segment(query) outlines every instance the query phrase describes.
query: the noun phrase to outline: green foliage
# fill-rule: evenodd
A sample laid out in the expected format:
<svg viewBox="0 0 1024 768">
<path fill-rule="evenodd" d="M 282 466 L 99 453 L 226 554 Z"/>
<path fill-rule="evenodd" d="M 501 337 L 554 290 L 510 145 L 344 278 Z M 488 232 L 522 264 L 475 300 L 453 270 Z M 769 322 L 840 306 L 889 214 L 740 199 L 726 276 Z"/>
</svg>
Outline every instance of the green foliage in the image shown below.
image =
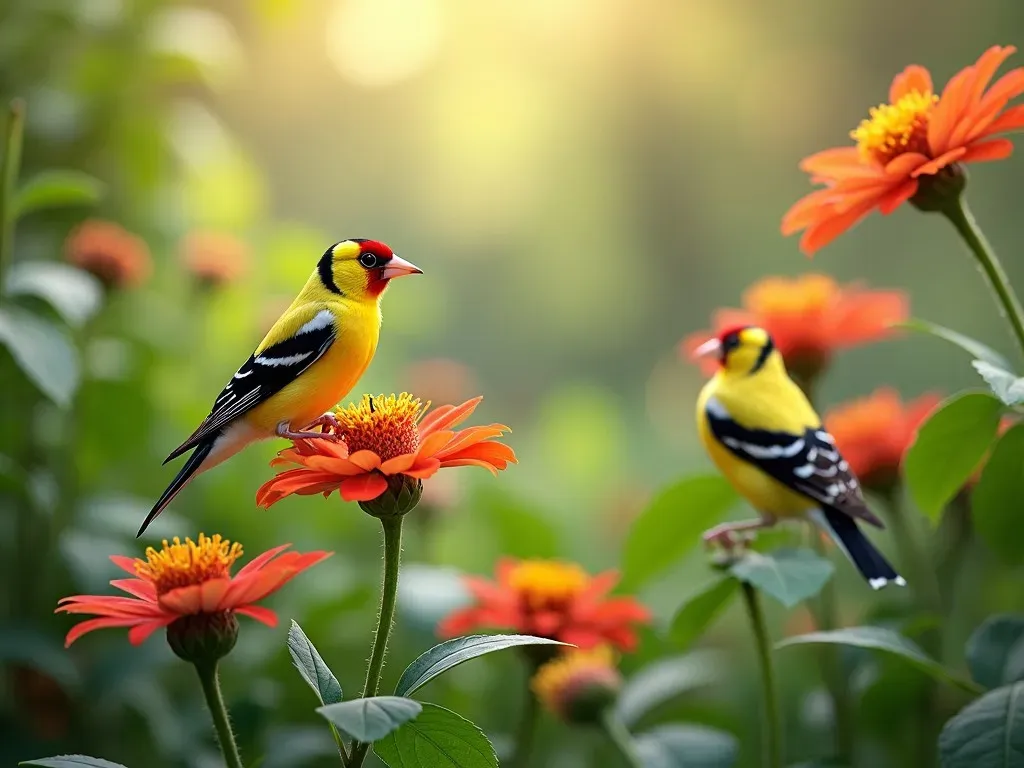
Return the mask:
<svg viewBox="0 0 1024 768">
<path fill-rule="evenodd" d="M 1008 406 L 1015 406 L 1024 402 L 1024 378 L 1019 377 L 1002 367 L 983 360 L 975 360 L 972 364 L 997 397 Z"/>
<path fill-rule="evenodd" d="M 23 262 L 14 264 L 6 276 L 3 287 L 5 293 L 10 296 L 35 296 L 49 303 L 70 326 L 81 327 L 100 310 L 103 299 L 103 289 L 98 280 L 88 273 L 69 265 L 49 262 Z"/>
<path fill-rule="evenodd" d="M 52 323 L 19 308 L 5 307 L 0 309 L 0 341 L 9 351 L 25 375 L 48 397 L 56 404 L 65 408 L 69 406 L 80 379 L 78 356 L 65 332 Z"/>
<path fill-rule="evenodd" d="M 81 171 L 65 170 L 50 170 L 41 172 L 24 182 L 15 195 L 13 213 L 16 218 L 38 211 L 50 208 L 96 204 L 101 198 L 105 189 L 104 184 L 94 177 Z"/>
<path fill-rule="evenodd" d="M 722 658 L 717 654 L 709 651 L 699 651 L 687 655 L 662 659 L 652 663 L 631 676 L 623 688 L 616 704 L 616 713 L 621 721 L 631 727 L 659 707 L 692 690 L 713 685 L 721 679 Z"/>
<path fill-rule="evenodd" d="M 735 578 L 722 577 L 712 582 L 688 598 L 677 611 L 672 621 L 670 633 L 673 642 L 680 647 L 687 647 L 699 637 L 731 602 L 735 596 L 740 582 Z"/>
<path fill-rule="evenodd" d="M 985 465 L 978 483 L 973 492 L 971 500 L 974 522 L 979 534 L 992 551 L 1008 563 L 1018 565 L 1024 562 L 1024 532 L 1020 512 L 1020 502 L 1024 495 L 1024 425 L 1016 425 L 1001 436 Z"/>
<path fill-rule="evenodd" d="M 359 741 L 372 742 L 382 738 L 419 715 L 422 710 L 421 704 L 411 699 L 397 696 L 378 696 L 335 703 L 320 707 L 315 710 L 342 732 Z"/>
<path fill-rule="evenodd" d="M 903 328 L 929 334 L 953 344 L 979 360 L 998 367 L 1009 368 L 1009 364 L 1003 356 L 983 343 L 966 335 L 923 319 L 916 318 L 896 325 L 896 327 Z"/>
<path fill-rule="evenodd" d="M 739 741 L 730 734 L 705 726 L 672 724 L 657 727 L 638 736 L 636 740 L 637 750 L 646 768 L 728 768 L 736 763 L 739 753 Z"/>
<path fill-rule="evenodd" d="M 988 692 L 964 708 L 945 725 L 939 739 L 939 749 L 943 768 L 1021 768 L 1024 764 L 1024 682 L 1018 682 Z"/>
<path fill-rule="evenodd" d="M 751 550 L 745 551 L 739 559 L 729 567 L 729 571 L 736 578 L 761 590 L 789 608 L 817 594 L 832 576 L 834 568 L 831 562 L 806 549 L 781 549 L 769 554 L 764 554 Z"/>
<path fill-rule="evenodd" d="M 408 766 L 418 766 L 422 768 L 497 768 L 498 760 L 493 747 L 483 732 L 469 721 L 448 709 L 433 704 L 425 703 L 421 714 L 392 733 L 374 744 L 374 753 L 391 768 L 404 768 Z"/>
<path fill-rule="evenodd" d="M 306 636 L 298 623 L 293 620 L 289 629 L 287 641 L 288 650 L 294 665 L 302 677 L 318 697 L 322 705 L 329 705 L 343 701 L 343 692 L 340 684 L 313 644 Z"/>
<path fill-rule="evenodd" d="M 986 688 L 992 689 L 1024 680 L 1024 617 L 1016 615 L 1003 615 L 990 616 L 971 636 L 966 647 L 966 657 L 972 678 L 978 683 Z"/>
</svg>

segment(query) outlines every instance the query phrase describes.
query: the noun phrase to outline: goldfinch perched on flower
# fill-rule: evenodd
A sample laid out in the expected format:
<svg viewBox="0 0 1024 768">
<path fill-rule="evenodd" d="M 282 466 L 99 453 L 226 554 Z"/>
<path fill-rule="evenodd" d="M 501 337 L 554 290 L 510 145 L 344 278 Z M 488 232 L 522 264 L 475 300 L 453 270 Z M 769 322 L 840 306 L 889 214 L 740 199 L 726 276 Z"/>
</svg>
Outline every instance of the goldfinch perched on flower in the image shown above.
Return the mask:
<svg viewBox="0 0 1024 768">
<path fill-rule="evenodd" d="M 757 520 L 722 524 L 705 533 L 705 542 L 734 546 L 736 533 L 772 526 L 780 519 L 807 518 L 825 530 L 856 566 L 874 590 L 892 582 L 904 586 L 905 582 L 858 527 L 857 520 L 882 528 L 882 522 L 867 507 L 858 482 L 802 390 L 790 378 L 769 334 L 762 328 L 747 326 L 730 328 L 697 348 L 695 355 L 718 355 L 719 369 L 703 389 L 697 403 L 698 432 L 707 451 L 722 473 L 762 516 Z"/>
<path fill-rule="evenodd" d="M 154 506 L 139 530 L 139 536 L 192 478 L 231 457 L 252 442 L 270 437 L 338 439 L 330 431 L 309 431 L 317 427 L 338 426 L 332 414 L 326 413 L 354 387 L 375 354 L 381 322 L 380 298 L 392 278 L 423 272 L 419 268 L 397 256 L 387 245 L 373 240 L 349 239 L 327 248 L 301 292 L 215 399 L 211 412 L 193 434 L 167 457 L 165 463 L 194 448 L 193 453 Z"/>
</svg>

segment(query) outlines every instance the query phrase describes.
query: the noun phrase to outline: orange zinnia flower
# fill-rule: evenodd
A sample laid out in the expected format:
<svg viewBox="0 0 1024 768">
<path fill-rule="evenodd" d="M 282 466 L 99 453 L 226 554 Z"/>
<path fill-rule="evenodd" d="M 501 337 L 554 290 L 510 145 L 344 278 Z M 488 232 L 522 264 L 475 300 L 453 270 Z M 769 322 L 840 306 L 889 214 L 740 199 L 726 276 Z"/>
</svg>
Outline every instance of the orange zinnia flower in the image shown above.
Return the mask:
<svg viewBox="0 0 1024 768">
<path fill-rule="evenodd" d="M 752 325 L 767 329 L 790 371 L 799 378 L 810 379 L 827 365 L 834 351 L 882 339 L 891 334 L 893 324 L 906 320 L 909 314 L 908 300 L 905 292 L 893 290 L 868 290 L 857 285 L 841 286 L 827 275 L 807 274 L 796 278 L 770 277 L 757 282 L 745 292 L 742 299 L 743 309 L 722 309 L 713 314 L 713 330 L 691 334 L 683 341 L 683 353 L 689 355 L 700 344 L 729 327 Z M 714 372 L 715 360 L 707 360 L 705 372 Z"/>
<path fill-rule="evenodd" d="M 110 560 L 135 578 L 114 580 L 109 583 L 132 596 L 77 595 L 61 599 L 56 611 L 72 614 L 90 614 L 98 617 L 81 622 L 67 633 L 66 647 L 90 631 L 110 627 L 129 627 L 128 640 L 136 646 L 161 627 L 169 627 L 169 636 L 176 622 L 183 621 L 191 632 L 202 632 L 204 623 L 214 632 L 220 631 L 235 613 L 248 616 L 270 626 L 277 624 L 274 611 L 255 604 L 277 590 L 299 573 L 329 557 L 333 553 L 321 551 L 306 553 L 284 552 L 290 545 L 279 546 L 256 557 L 232 577 L 230 570 L 243 553 L 241 545 L 224 539 L 218 534 L 211 537 L 200 534 L 196 543 L 187 537 L 183 544 L 176 536 L 170 545 L 165 539 L 160 550 L 151 547 L 146 550 L 146 560 L 113 555 Z"/>
<path fill-rule="evenodd" d="M 181 246 L 181 258 L 186 268 L 199 280 L 213 286 L 223 285 L 239 279 L 246 271 L 249 261 L 249 253 L 246 244 L 236 237 L 230 234 L 208 231 L 196 231 L 185 237 Z"/>
<path fill-rule="evenodd" d="M 854 473 L 865 487 L 882 491 L 892 488 L 898 480 L 903 455 L 913 442 L 920 426 L 941 401 L 941 396 L 929 392 L 904 404 L 895 390 L 884 386 L 866 397 L 839 406 L 827 413 L 824 420 L 825 427 L 833 436 L 840 451 Z"/>
<path fill-rule="evenodd" d="M 583 724 L 598 722 L 603 710 L 614 702 L 622 686 L 622 678 L 616 666 L 615 656 L 611 648 L 605 644 L 590 650 L 571 649 L 540 666 L 531 681 L 531 688 L 547 709 L 567 722 Z"/>
<path fill-rule="evenodd" d="M 592 577 L 576 564 L 549 560 L 515 560 L 506 558 L 499 561 L 496 569 L 497 583 L 473 576 L 464 577 L 464 583 L 475 600 L 475 605 L 453 612 L 438 626 L 441 636 L 454 637 L 479 628 L 507 629 L 557 640 L 588 649 L 605 642 L 627 651 L 634 648 L 637 641 L 634 624 L 650 622 L 650 612 L 632 597 L 608 598 L 607 594 L 618 582 L 618 574 L 611 570 Z"/>
<path fill-rule="evenodd" d="M 407 392 L 397 396 L 363 397 L 361 402 L 336 411 L 338 442 L 322 439 L 296 441 L 273 461 L 272 465 L 299 464 L 299 468 L 284 471 L 263 485 L 257 492 L 257 504 L 268 507 L 290 494 L 308 495 L 338 491 L 345 501 L 370 502 L 391 489 L 397 493 L 407 478 L 416 481 L 432 477 L 440 468 L 471 465 L 483 467 L 494 473 L 517 461 L 513 449 L 491 438 L 501 437 L 509 428 L 499 423 L 456 430 L 452 429 L 471 415 L 483 397 L 478 397 L 455 407 L 447 404 L 426 414 L 427 407 Z"/>
<path fill-rule="evenodd" d="M 117 288 L 135 287 L 144 282 L 152 268 L 150 252 L 146 242 L 115 223 L 101 220 L 87 220 L 70 233 L 65 244 L 66 257 L 69 262 L 93 274 L 108 287 Z"/>
<path fill-rule="evenodd" d="M 1013 69 L 988 88 L 996 71 L 1016 48 L 995 46 L 987 50 L 974 65 L 966 67 L 950 80 L 940 96 L 935 94 L 929 70 L 917 65 L 909 66 L 892 81 L 888 104 L 878 105 L 851 135 L 858 146 L 828 149 L 804 159 L 799 167 L 811 175 L 811 182 L 825 186 L 795 203 L 783 217 L 782 233 L 788 235 L 805 229 L 799 245 L 806 254 L 813 254 L 877 208 L 885 216 L 930 187 L 962 178 L 960 164 L 1003 159 L 1012 154 L 1012 141 L 994 136 L 1024 127 L 1024 104 L 1005 109 L 1008 101 L 1024 93 L 1024 68 Z"/>
</svg>

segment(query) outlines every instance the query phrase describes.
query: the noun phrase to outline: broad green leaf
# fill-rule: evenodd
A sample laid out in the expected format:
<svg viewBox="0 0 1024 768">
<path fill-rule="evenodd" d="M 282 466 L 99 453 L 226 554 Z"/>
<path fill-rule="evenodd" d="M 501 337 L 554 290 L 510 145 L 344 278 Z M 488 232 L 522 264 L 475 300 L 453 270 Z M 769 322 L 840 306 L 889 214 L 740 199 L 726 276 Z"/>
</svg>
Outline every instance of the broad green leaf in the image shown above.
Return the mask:
<svg viewBox="0 0 1024 768">
<path fill-rule="evenodd" d="M 334 704 L 343 701 L 343 693 L 341 685 L 305 634 L 298 623 L 293 620 L 288 634 L 287 645 L 292 661 L 302 677 L 313 690 L 323 705 Z"/>
<path fill-rule="evenodd" d="M 1024 681 L 988 692 L 971 703 L 946 723 L 939 737 L 939 752 L 943 768 L 1024 768 Z"/>
<path fill-rule="evenodd" d="M 382 738 L 419 715 L 422 709 L 421 703 L 411 699 L 395 696 L 378 696 L 331 704 L 320 707 L 315 710 L 341 731 L 360 742 L 372 742 Z"/>
<path fill-rule="evenodd" d="M 990 617 L 979 627 L 972 634 L 967 643 L 965 652 L 969 669 L 974 680 L 983 686 L 990 689 L 1024 680 L 1024 616 L 1003 614 Z"/>
<path fill-rule="evenodd" d="M 4 291 L 9 295 L 31 295 L 42 299 L 51 305 L 70 325 L 81 326 L 100 309 L 103 294 L 100 282 L 89 273 L 67 264 L 51 262 L 19 262 L 12 266 L 3 286 Z"/>
<path fill-rule="evenodd" d="M 769 554 L 747 551 L 742 558 L 730 567 L 730 571 L 737 579 L 750 584 L 776 599 L 787 607 L 792 607 L 804 600 L 817 594 L 832 575 L 834 568 L 830 561 L 807 549 L 781 549 Z"/>
<path fill-rule="evenodd" d="M 1008 369 L 1010 365 L 1002 355 L 981 342 L 958 332 L 930 322 L 915 318 L 901 323 L 893 324 L 897 328 L 903 328 L 929 334 L 956 345 L 972 356 L 993 365 Z"/>
<path fill-rule="evenodd" d="M 23 372 L 44 394 L 61 407 L 68 407 L 79 382 L 79 364 L 77 354 L 64 332 L 54 324 L 21 309 L 3 308 L 0 312 L 0 342 L 7 347 Z"/>
<path fill-rule="evenodd" d="M 739 741 L 732 734 L 702 725 L 682 724 L 669 724 L 660 726 L 635 737 L 636 749 L 645 768 L 729 768 L 735 764 L 739 754 Z"/>
<path fill-rule="evenodd" d="M 662 491 L 635 521 L 628 534 L 623 559 L 623 589 L 633 591 L 680 559 L 700 542 L 702 533 L 719 520 L 739 498 L 726 479 L 718 475 L 705 475 L 688 478 L 673 485 Z"/>
<path fill-rule="evenodd" d="M 946 504 L 963 486 L 991 446 L 997 432 L 1003 408 L 1003 404 L 989 393 L 967 392 L 946 400 L 928 419 L 919 430 L 916 438 L 904 457 L 904 474 L 912 496 L 918 507 L 934 522 Z"/>
<path fill-rule="evenodd" d="M 626 683 L 616 703 L 616 713 L 626 726 L 632 726 L 656 708 L 693 689 L 713 684 L 720 679 L 721 657 L 712 651 L 699 651 L 687 655 L 655 661 L 634 674 Z"/>
<path fill-rule="evenodd" d="M 980 479 L 971 496 L 972 518 L 977 532 L 991 550 L 1009 564 L 1018 565 L 1024 562 L 1024 529 L 1020 514 L 1021 504 L 1024 499 L 1024 423 L 1010 428 L 998 441 L 983 469 Z"/>
<path fill-rule="evenodd" d="M 938 680 L 948 683 L 972 693 L 979 693 L 982 689 L 974 683 L 959 677 L 928 656 L 912 641 L 892 630 L 871 626 L 862 626 L 829 631 L 814 632 L 789 638 L 776 644 L 777 649 L 791 646 L 807 644 L 839 644 L 880 651 L 894 655 L 906 661 L 919 670 Z"/>
<path fill-rule="evenodd" d="M 439 644 L 428 650 L 411 663 L 403 673 L 397 685 L 395 692 L 397 696 L 408 696 L 441 674 L 466 661 L 493 652 L 524 645 L 565 645 L 554 640 L 526 635 L 476 635 L 455 638 Z"/>
<path fill-rule="evenodd" d="M 681 647 L 687 647 L 699 637 L 728 605 L 736 593 L 739 585 L 738 580 L 731 578 L 720 578 L 690 597 L 677 611 L 671 625 L 670 634 L 673 643 Z"/>
<path fill-rule="evenodd" d="M 1019 377 L 1005 368 L 980 360 L 974 360 L 972 365 L 995 393 L 1007 406 L 1014 406 L 1024 402 L 1024 378 Z"/>
<path fill-rule="evenodd" d="M 103 196 L 105 185 L 97 179 L 82 172 L 70 170 L 53 170 L 42 172 L 26 181 L 16 193 L 14 201 L 14 216 L 20 217 L 32 212 L 47 208 L 94 204 Z"/>
<path fill-rule="evenodd" d="M 82 755 L 61 755 L 56 757 L 43 758 L 20 762 L 19 765 L 26 766 L 35 766 L 39 768 L 127 768 L 123 765 L 99 758 Z"/>
<path fill-rule="evenodd" d="M 374 753 L 391 768 L 498 768 L 498 761 L 493 747 L 482 731 L 472 723 L 454 712 L 434 704 L 424 703 L 421 715 L 374 744 Z"/>
</svg>

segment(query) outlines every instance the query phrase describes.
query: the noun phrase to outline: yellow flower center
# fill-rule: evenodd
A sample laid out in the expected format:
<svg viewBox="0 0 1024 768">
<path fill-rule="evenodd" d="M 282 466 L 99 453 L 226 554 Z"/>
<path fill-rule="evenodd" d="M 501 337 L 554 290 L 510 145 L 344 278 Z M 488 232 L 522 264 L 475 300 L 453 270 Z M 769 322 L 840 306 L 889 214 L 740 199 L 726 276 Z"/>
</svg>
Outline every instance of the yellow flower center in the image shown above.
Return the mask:
<svg viewBox="0 0 1024 768">
<path fill-rule="evenodd" d="M 586 589 L 590 582 L 590 576 L 579 566 L 575 564 L 542 560 L 527 560 L 517 564 L 509 575 L 509 585 L 531 609 L 538 610 L 563 605 Z"/>
<path fill-rule="evenodd" d="M 197 543 L 187 537 L 184 543 L 176 536 L 170 545 L 165 539 L 160 550 L 150 547 L 146 550 L 146 560 L 136 559 L 135 564 L 136 571 L 140 577 L 153 583 L 159 595 L 180 587 L 202 583 L 210 580 L 230 577 L 230 570 L 235 561 L 243 555 L 242 544 L 229 542 L 216 533 L 212 538 L 200 533 Z"/>
<path fill-rule="evenodd" d="M 610 646 L 602 645 L 589 650 L 570 649 L 560 656 L 542 665 L 531 680 L 531 688 L 541 701 L 552 711 L 562 714 L 572 705 L 572 697 L 587 686 L 598 685 L 611 689 L 616 688 L 620 681 L 615 655 Z"/>
<path fill-rule="evenodd" d="M 927 133 L 930 114 L 940 98 L 932 93 L 913 90 L 903 96 L 893 104 L 883 104 L 871 109 L 869 115 L 850 135 L 856 141 L 862 158 L 866 161 L 875 161 L 883 166 L 899 155 L 911 152 L 929 155 Z"/>
<path fill-rule="evenodd" d="M 839 291 L 835 281 L 825 275 L 809 274 L 793 279 L 777 277 L 764 279 L 749 289 L 744 298 L 744 303 L 751 312 L 760 318 L 782 315 L 792 316 L 807 315 L 825 310 L 834 300 Z"/>
<path fill-rule="evenodd" d="M 383 462 L 397 456 L 414 452 L 419 446 L 418 422 L 428 406 L 424 406 L 419 399 L 407 393 L 398 395 L 380 396 L 364 395 L 360 402 L 338 410 L 335 415 L 341 426 L 341 436 L 351 454 L 361 450 L 369 450 L 378 455 Z"/>
</svg>

